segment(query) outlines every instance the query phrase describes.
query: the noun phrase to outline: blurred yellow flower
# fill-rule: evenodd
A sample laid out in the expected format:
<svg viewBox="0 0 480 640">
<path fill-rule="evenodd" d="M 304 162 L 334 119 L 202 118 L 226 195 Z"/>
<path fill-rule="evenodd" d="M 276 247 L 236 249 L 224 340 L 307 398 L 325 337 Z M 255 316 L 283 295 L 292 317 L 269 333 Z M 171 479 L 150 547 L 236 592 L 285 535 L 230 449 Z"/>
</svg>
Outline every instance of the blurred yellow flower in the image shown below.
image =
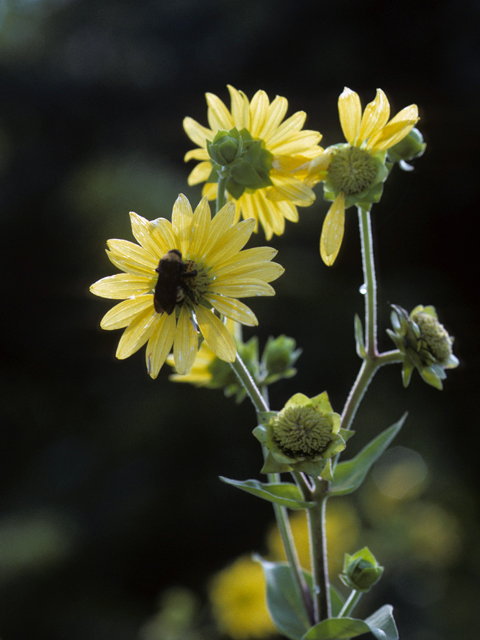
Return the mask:
<svg viewBox="0 0 480 640">
<path fill-rule="evenodd" d="M 221 360 L 232 362 L 237 358 L 235 340 L 215 312 L 243 324 L 252 326 L 259 323 L 249 307 L 241 302 L 237 298 L 261 295 L 274 296 L 274 289 L 268 284 L 283 274 L 283 267 L 271 261 L 276 253 L 274 249 L 267 247 L 242 250 L 252 233 L 255 223 L 253 219 L 234 224 L 235 206 L 228 202 L 212 220 L 207 198 L 203 198 L 194 213 L 187 198 L 181 194 L 173 207 L 172 222 L 162 218 L 150 222 L 135 213 L 130 213 L 133 235 L 139 244 L 123 240 L 109 240 L 107 254 L 112 263 L 124 272 L 104 278 L 92 285 L 90 289 L 95 295 L 123 301 L 111 309 L 102 319 L 101 327 L 108 330 L 125 328 L 115 355 L 121 359 L 129 357 L 147 342 L 146 357 L 148 373 L 155 379 L 173 345 L 173 350 L 177 372 L 183 374 L 191 370 L 198 351 L 198 337 L 200 332 L 208 347 Z"/>
<path fill-rule="evenodd" d="M 277 632 L 268 612 L 265 599 L 266 586 L 261 565 L 253 560 L 249 555 L 243 555 L 220 572 L 213 578 L 209 591 L 209 595 L 214 615 L 221 630 L 233 638 L 240 640 L 248 638 L 263 638 L 270 635 L 275 635 Z"/>
<path fill-rule="evenodd" d="M 256 220 L 255 232 L 259 222 L 263 226 L 267 240 L 274 234 L 280 235 L 284 232 L 285 220 L 298 221 L 297 206 L 310 206 L 315 199 L 315 194 L 304 182 L 307 172 L 308 162 L 324 151 L 318 144 L 322 137 L 319 132 L 302 129 L 307 114 L 298 111 L 282 123 L 289 105 L 285 98 L 278 96 L 270 103 L 265 91 L 258 91 L 250 102 L 243 92 L 229 85 L 231 104 L 230 111 L 216 95 L 207 92 L 208 115 L 209 129 L 189 117 L 184 119 L 184 128 L 188 136 L 199 147 L 188 152 L 185 157 L 185 161 L 193 159 L 201 161 L 190 174 L 188 180 L 189 185 L 206 182 L 202 193 L 210 199 L 217 198 L 217 177 L 207 149 L 207 141 L 211 142 L 218 131 L 247 130 L 253 139 L 262 143 L 262 147 L 271 157 L 271 165 L 268 172 L 269 186 L 247 190 L 236 200 L 230 193 L 228 197 L 236 202 L 236 220 L 242 215 Z"/>
<path fill-rule="evenodd" d="M 345 209 L 359 202 L 370 203 L 379 199 L 378 188 L 388 175 L 384 162 L 385 151 L 392 147 L 409 134 L 419 119 L 417 105 L 411 105 L 405 108 L 389 121 L 390 113 L 390 105 L 384 92 L 378 88 L 375 100 L 367 105 L 362 115 L 361 102 L 357 94 L 346 87 L 339 98 L 338 104 L 340 121 L 348 145 L 337 145 L 327 150 L 331 153 L 330 157 L 325 153 L 312 160 L 306 180 L 306 184 L 311 187 L 321 180 L 328 180 L 331 190 L 336 195 L 324 222 L 320 243 L 321 257 L 328 266 L 333 265 L 341 246 L 344 233 Z"/>
<path fill-rule="evenodd" d="M 354 551 L 361 527 L 356 511 L 348 501 L 328 501 L 327 508 L 326 530 L 328 545 L 329 568 L 332 578 L 342 571 L 344 553 Z M 300 562 L 303 568 L 310 572 L 310 557 L 309 536 L 306 511 L 296 511 L 290 518 L 291 527 Z M 270 530 L 267 539 L 268 547 L 275 560 L 286 560 L 280 535 L 276 526 Z"/>
</svg>

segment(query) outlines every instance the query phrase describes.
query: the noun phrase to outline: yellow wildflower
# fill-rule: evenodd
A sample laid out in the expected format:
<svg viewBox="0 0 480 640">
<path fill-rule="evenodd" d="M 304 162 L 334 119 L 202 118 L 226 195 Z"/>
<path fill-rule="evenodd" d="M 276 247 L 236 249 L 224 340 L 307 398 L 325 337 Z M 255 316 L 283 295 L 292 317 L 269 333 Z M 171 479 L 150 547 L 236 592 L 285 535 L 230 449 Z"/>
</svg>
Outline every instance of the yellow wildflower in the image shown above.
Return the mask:
<svg viewBox="0 0 480 640">
<path fill-rule="evenodd" d="M 280 235 L 284 232 L 285 220 L 298 221 L 297 206 L 310 206 L 315 199 L 315 194 L 304 182 L 307 172 L 304 165 L 324 151 L 318 145 L 322 135 L 318 132 L 302 129 L 307 114 L 298 111 L 282 123 L 289 105 L 285 98 L 278 96 L 270 103 L 265 91 L 258 91 L 250 102 L 244 93 L 228 85 L 231 99 L 230 111 L 218 97 L 210 93 L 206 94 L 209 128 L 204 127 L 190 117 L 184 119 L 184 128 L 188 136 L 199 147 L 188 152 L 185 157 L 185 161 L 193 159 L 202 161 L 192 170 L 188 179 L 189 186 L 204 182 L 203 194 L 210 199 L 216 198 L 218 176 L 215 165 L 208 153 L 207 142 L 211 142 L 219 131 L 230 132 L 233 128 L 241 132 L 246 130 L 254 141 L 260 141 L 264 154 L 269 160 L 264 170 L 268 184 L 259 188 L 246 188 L 241 196 L 237 198 L 228 193 L 228 197 L 236 202 L 236 220 L 242 215 L 256 220 L 255 232 L 259 222 L 263 226 L 267 240 L 274 234 Z"/>
<path fill-rule="evenodd" d="M 231 363 L 236 359 L 236 347 L 234 338 L 219 318 L 219 314 L 246 325 L 253 326 L 259 323 L 252 310 L 237 298 L 261 295 L 274 296 L 274 290 L 268 283 L 279 277 L 284 269 L 271 261 L 276 253 L 274 249 L 267 247 L 242 250 L 252 233 L 256 222 L 252 219 L 234 223 L 235 206 L 228 202 L 212 220 L 207 198 L 203 198 L 194 213 L 187 198 L 181 194 L 173 207 L 172 222 L 162 218 L 150 222 L 135 213 L 130 213 L 133 235 L 139 244 L 123 240 L 109 240 L 107 254 L 112 263 L 124 272 L 104 278 L 92 285 L 90 289 L 95 295 L 121 301 L 102 318 L 101 326 L 105 329 L 125 329 L 115 355 L 120 359 L 127 358 L 147 343 L 146 358 L 148 373 L 155 379 L 173 345 L 173 350 L 177 372 L 183 374 L 190 372 L 198 351 L 199 333 L 217 357 Z"/>
</svg>

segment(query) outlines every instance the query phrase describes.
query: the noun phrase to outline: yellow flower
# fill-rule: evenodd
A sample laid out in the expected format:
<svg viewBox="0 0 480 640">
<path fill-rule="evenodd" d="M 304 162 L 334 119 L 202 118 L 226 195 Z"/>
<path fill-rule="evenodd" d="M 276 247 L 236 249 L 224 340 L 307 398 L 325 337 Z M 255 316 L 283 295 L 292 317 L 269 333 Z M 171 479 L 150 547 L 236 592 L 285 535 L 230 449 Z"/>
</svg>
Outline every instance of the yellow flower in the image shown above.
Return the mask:
<svg viewBox="0 0 480 640">
<path fill-rule="evenodd" d="M 212 582 L 209 593 L 214 615 L 221 630 L 233 638 L 240 640 L 248 638 L 261 638 L 271 635 L 275 635 L 277 632 L 268 612 L 265 600 L 265 582 L 262 569 L 259 563 L 252 560 L 250 556 L 243 555 L 215 576 Z"/>
<path fill-rule="evenodd" d="M 236 347 L 234 338 L 219 318 L 220 314 L 246 325 L 253 326 L 258 324 L 255 314 L 237 298 L 261 295 L 274 295 L 274 290 L 268 283 L 279 277 L 284 269 L 271 261 L 277 251 L 266 246 L 241 251 L 252 234 L 255 223 L 253 219 L 234 224 L 235 206 L 228 202 L 212 220 L 207 198 L 203 198 L 194 213 L 187 198 L 181 194 L 173 205 L 172 222 L 162 218 L 150 222 L 135 213 L 130 213 L 133 235 L 139 244 L 123 240 L 108 240 L 108 256 L 114 265 L 124 272 L 104 278 L 91 286 L 92 293 L 106 298 L 122 300 L 105 315 L 101 323 L 102 328 L 110 330 L 125 328 L 115 355 L 120 359 L 125 359 L 141 348 L 147 341 L 146 358 L 148 373 L 155 379 L 172 347 L 178 373 L 184 374 L 190 372 L 198 351 L 199 333 L 217 357 L 231 363 L 236 359 Z"/>
<path fill-rule="evenodd" d="M 186 153 L 185 161 L 193 159 L 202 161 L 192 171 L 188 179 L 189 186 L 206 181 L 202 193 L 210 199 L 216 198 L 217 188 L 217 176 L 208 181 L 214 168 L 207 150 L 207 141 L 211 142 L 218 131 L 247 130 L 254 140 L 261 141 L 263 147 L 272 157 L 268 178 L 272 185 L 261 188 L 248 189 L 236 200 L 229 193 L 229 198 L 236 201 L 236 220 L 242 215 L 256 220 L 255 232 L 258 230 L 258 221 L 263 226 L 267 240 L 274 234 L 280 235 L 284 232 L 285 220 L 298 221 L 297 206 L 310 206 L 316 197 L 311 188 L 303 182 L 308 172 L 303 166 L 323 151 L 318 145 L 322 135 L 314 131 L 301 131 L 306 118 L 305 112 L 297 112 L 282 123 L 289 105 L 285 98 L 278 96 L 270 103 L 265 91 L 258 91 L 250 102 L 244 93 L 228 85 L 231 99 L 231 110 L 216 96 L 210 93 L 206 94 L 209 128 L 204 127 L 188 116 L 184 121 L 184 128 L 188 136 L 199 147 Z"/>
<path fill-rule="evenodd" d="M 327 198 L 334 200 L 324 222 L 320 243 L 321 257 L 328 266 L 333 264 L 340 249 L 344 233 L 345 209 L 355 204 L 370 206 L 372 202 L 377 202 L 381 196 L 382 184 L 389 172 L 385 166 L 385 152 L 407 136 L 419 119 L 417 105 L 411 105 L 405 108 L 389 121 L 390 113 L 390 105 L 384 92 L 378 88 L 375 100 L 368 104 L 362 115 L 360 99 L 357 93 L 345 88 L 338 101 L 339 115 L 343 132 L 348 143 L 330 148 L 323 154 L 311 162 L 305 183 L 311 187 L 321 180 L 326 180 L 325 194 Z"/>
</svg>

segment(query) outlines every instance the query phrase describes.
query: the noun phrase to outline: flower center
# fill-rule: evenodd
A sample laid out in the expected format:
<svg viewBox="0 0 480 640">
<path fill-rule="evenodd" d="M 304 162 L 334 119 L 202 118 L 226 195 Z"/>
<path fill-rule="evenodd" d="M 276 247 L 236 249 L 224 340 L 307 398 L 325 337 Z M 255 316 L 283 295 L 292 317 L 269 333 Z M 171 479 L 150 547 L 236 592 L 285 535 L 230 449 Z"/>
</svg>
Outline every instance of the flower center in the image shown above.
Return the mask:
<svg viewBox="0 0 480 640">
<path fill-rule="evenodd" d="M 333 155 L 328 168 L 328 178 L 336 190 L 342 191 L 347 195 L 351 195 L 363 192 L 371 186 L 377 174 L 377 169 L 375 161 L 367 151 L 353 146 L 338 149 Z"/>
<path fill-rule="evenodd" d="M 186 294 L 185 299 L 192 302 L 194 305 L 198 305 L 203 296 L 206 292 L 211 281 L 211 279 L 207 274 L 205 268 L 198 268 L 195 262 L 191 260 L 185 262 L 186 269 L 185 276 L 182 285 Z M 196 275 L 192 277 L 187 277 L 190 272 L 196 272 Z"/>
<path fill-rule="evenodd" d="M 322 453 L 328 446 L 331 440 L 333 423 L 330 415 L 320 413 L 312 407 L 298 406 L 284 408 L 274 420 L 273 427 L 274 439 L 281 450 L 290 457 L 308 457 L 312 458 Z"/>
<path fill-rule="evenodd" d="M 423 338 L 432 354 L 440 364 L 449 358 L 452 354 L 452 350 L 451 341 L 448 333 L 436 318 L 427 313 L 419 312 L 412 318 L 417 324 L 420 329 Z"/>
</svg>

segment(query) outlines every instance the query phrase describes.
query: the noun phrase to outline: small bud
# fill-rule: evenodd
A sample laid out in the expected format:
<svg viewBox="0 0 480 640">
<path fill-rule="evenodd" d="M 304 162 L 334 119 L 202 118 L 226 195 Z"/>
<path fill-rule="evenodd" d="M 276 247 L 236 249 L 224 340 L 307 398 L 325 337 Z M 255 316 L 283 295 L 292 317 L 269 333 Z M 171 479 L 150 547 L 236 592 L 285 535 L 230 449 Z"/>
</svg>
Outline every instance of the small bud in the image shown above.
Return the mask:
<svg viewBox="0 0 480 640">
<path fill-rule="evenodd" d="M 264 384 L 270 384 L 282 378 L 289 378 L 295 375 L 296 371 L 293 366 L 301 353 L 302 349 L 295 349 L 296 343 L 294 339 L 283 335 L 276 338 L 270 337 L 265 347 L 262 358 L 262 363 L 266 376 Z"/>
<path fill-rule="evenodd" d="M 392 305 L 393 311 L 391 317 L 393 330 L 386 331 L 404 357 L 402 376 L 405 387 L 408 386 L 414 367 L 418 370 L 424 381 L 438 389 L 442 389 L 442 380 L 446 378 L 445 369 L 456 368 L 459 362 L 452 352 L 452 345 L 454 340 L 440 323 L 434 307 L 418 305 L 409 316 L 405 309 L 396 305 Z"/>
<path fill-rule="evenodd" d="M 409 161 L 422 156 L 427 146 L 423 139 L 422 135 L 418 129 L 415 128 L 410 131 L 410 133 L 394 146 L 387 150 L 388 161 L 401 163 L 405 161 Z"/>
<path fill-rule="evenodd" d="M 219 130 L 211 142 L 207 140 L 207 150 L 212 160 L 221 167 L 225 167 L 229 165 L 242 155 L 243 151 L 243 141 L 237 129 L 233 128 L 231 131 Z"/>
<path fill-rule="evenodd" d="M 384 568 L 378 564 L 372 553 L 366 547 L 352 555 L 345 554 L 343 571 L 340 575 L 342 582 L 348 587 L 356 591 L 366 592 L 370 590 L 373 585 L 377 583 L 383 574 Z"/>
</svg>

